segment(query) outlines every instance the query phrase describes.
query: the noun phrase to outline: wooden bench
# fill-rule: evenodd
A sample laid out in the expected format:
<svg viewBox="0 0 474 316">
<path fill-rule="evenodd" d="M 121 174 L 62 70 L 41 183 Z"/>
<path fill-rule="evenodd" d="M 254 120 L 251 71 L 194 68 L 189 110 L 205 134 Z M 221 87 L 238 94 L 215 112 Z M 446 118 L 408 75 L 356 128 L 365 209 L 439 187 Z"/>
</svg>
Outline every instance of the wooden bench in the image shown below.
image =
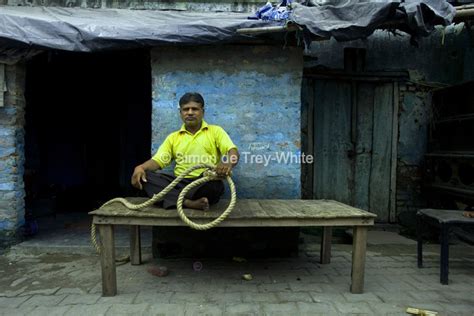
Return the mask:
<svg viewBox="0 0 474 316">
<path fill-rule="evenodd" d="M 426 224 L 432 224 L 439 227 L 440 231 L 440 283 L 444 285 L 448 285 L 449 263 L 449 234 L 452 227 L 461 225 L 468 226 L 474 226 L 474 218 L 463 217 L 463 211 L 459 210 L 424 209 L 422 209 L 417 212 L 417 260 L 418 268 L 423 268 L 423 262 L 422 247 L 423 243 L 423 229 Z"/>
<path fill-rule="evenodd" d="M 330 263 L 332 226 L 353 226 L 352 277 L 350 289 L 352 293 L 363 293 L 367 232 L 368 226 L 373 226 L 376 215 L 332 200 L 273 200 L 239 199 L 233 211 L 218 227 L 297 227 L 320 226 L 324 227 L 321 245 L 321 263 Z M 114 225 L 127 225 L 131 226 L 130 248 L 132 265 L 141 264 L 140 234 L 140 226 L 185 226 L 175 210 L 166 210 L 156 207 L 151 207 L 138 211 L 131 211 L 118 202 L 104 208 L 89 212 L 93 217 L 93 223 L 97 225 L 102 249 L 100 256 L 102 273 L 102 296 L 114 296 L 117 292 L 115 258 Z M 228 201 L 221 201 L 208 212 L 190 210 L 186 211 L 187 216 L 192 220 L 198 223 L 206 223 L 217 217 L 226 206 Z M 145 201 L 145 198 L 130 198 L 130 202 L 138 204 Z"/>
</svg>

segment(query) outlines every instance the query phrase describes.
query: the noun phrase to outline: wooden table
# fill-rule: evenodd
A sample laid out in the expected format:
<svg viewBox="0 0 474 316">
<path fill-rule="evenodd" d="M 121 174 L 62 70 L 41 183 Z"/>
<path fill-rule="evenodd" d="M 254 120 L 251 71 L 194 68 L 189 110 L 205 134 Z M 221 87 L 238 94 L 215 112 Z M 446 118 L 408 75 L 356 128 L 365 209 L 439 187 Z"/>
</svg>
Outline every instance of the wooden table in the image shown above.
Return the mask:
<svg viewBox="0 0 474 316">
<path fill-rule="evenodd" d="M 232 213 L 221 223 L 218 227 L 297 227 L 320 226 L 324 227 L 321 245 L 321 263 L 330 263 L 332 226 L 348 226 L 353 227 L 352 276 L 350 289 L 352 293 L 363 293 L 366 249 L 367 229 L 374 224 L 374 219 L 377 215 L 331 200 L 303 200 L 239 199 Z M 120 203 L 115 204 L 90 212 L 93 217 L 93 223 L 97 225 L 100 237 L 101 245 L 102 292 L 104 296 L 114 296 L 117 292 L 115 258 L 114 225 L 129 225 L 131 229 L 130 248 L 132 265 L 141 264 L 140 234 L 140 226 L 185 226 L 175 210 L 166 210 L 156 207 L 151 207 L 138 211 L 129 210 Z M 186 215 L 196 223 L 206 223 L 217 217 L 226 206 L 228 201 L 221 201 L 206 212 L 194 210 L 187 210 Z M 137 204 L 145 201 L 145 198 L 131 198 L 127 200 Z"/>
</svg>

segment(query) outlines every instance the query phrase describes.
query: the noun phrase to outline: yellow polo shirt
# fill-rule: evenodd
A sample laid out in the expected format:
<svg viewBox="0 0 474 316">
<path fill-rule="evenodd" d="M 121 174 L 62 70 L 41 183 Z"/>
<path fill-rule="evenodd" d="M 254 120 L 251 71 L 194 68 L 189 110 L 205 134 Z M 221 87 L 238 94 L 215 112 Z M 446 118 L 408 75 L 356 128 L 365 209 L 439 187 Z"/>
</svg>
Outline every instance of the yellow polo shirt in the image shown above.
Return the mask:
<svg viewBox="0 0 474 316">
<path fill-rule="evenodd" d="M 227 154 L 230 149 L 237 148 L 232 141 L 227 133 L 220 126 L 214 125 L 208 125 L 203 119 L 201 128 L 194 135 L 187 131 L 184 124 L 181 126 L 181 130 L 169 134 L 152 159 L 159 164 L 162 169 L 169 165 L 173 160 L 177 161 L 174 169 L 174 173 L 177 177 L 184 172 L 188 168 L 197 164 L 204 163 L 215 165 L 218 163 L 223 155 Z M 185 178 L 197 177 L 205 170 L 203 169 L 196 169 Z"/>
</svg>

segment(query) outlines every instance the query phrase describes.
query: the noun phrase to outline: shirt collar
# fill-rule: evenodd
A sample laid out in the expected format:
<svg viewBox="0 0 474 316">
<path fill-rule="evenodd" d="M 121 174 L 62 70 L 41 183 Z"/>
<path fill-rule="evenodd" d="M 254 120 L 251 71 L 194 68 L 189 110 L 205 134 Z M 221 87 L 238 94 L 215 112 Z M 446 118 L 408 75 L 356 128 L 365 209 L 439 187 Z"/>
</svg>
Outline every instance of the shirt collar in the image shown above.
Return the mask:
<svg viewBox="0 0 474 316">
<path fill-rule="evenodd" d="M 195 133 L 197 133 L 205 129 L 208 129 L 208 125 L 206 121 L 204 120 L 202 120 L 201 128 Z M 183 123 L 179 131 L 180 133 L 184 132 L 188 132 L 185 127 L 185 124 Z"/>
</svg>

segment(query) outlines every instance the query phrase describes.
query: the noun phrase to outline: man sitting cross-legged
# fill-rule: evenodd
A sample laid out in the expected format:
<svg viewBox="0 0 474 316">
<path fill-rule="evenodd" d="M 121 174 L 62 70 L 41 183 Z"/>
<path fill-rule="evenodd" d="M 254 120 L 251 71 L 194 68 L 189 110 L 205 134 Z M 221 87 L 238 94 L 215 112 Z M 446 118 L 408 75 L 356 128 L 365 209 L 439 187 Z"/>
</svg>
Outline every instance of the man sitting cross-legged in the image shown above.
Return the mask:
<svg viewBox="0 0 474 316">
<path fill-rule="evenodd" d="M 190 167 L 202 163 L 206 163 L 216 165 L 216 173 L 221 176 L 229 175 L 232 169 L 238 162 L 239 156 L 237 148 L 228 135 L 220 126 L 207 124 L 203 119 L 205 110 L 203 97 L 198 93 L 186 93 L 179 100 L 180 114 L 183 124 L 179 130 L 172 133 L 167 137 L 154 156 L 149 160 L 135 167 L 131 181 L 133 186 L 141 190 L 144 189 L 149 197 L 160 192 L 178 176 Z M 208 210 L 210 205 L 218 202 L 224 191 L 224 186 L 222 180 L 215 180 L 203 184 L 189 191 L 184 200 L 184 207 L 204 210 Z M 163 198 L 161 203 L 164 208 L 175 208 L 179 194 L 184 187 L 196 179 L 202 176 L 203 169 L 197 169 L 191 173 Z M 168 166 L 174 159 L 176 163 L 173 176 L 162 172 L 155 172 Z M 227 159 L 222 159 L 223 155 Z"/>
</svg>

